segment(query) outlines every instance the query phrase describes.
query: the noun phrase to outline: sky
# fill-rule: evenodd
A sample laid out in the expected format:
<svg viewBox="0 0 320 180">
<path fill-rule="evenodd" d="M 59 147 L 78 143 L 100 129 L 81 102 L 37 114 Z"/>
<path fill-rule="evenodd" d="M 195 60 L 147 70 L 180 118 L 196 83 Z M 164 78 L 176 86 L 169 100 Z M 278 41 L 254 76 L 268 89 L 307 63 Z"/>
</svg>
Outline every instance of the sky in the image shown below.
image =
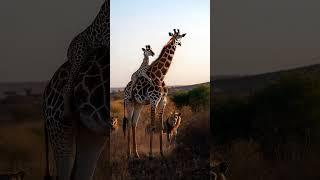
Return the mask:
<svg viewBox="0 0 320 180">
<path fill-rule="evenodd" d="M 209 0 L 163 0 L 159 1 L 139 0 L 111 0 L 111 87 L 123 87 L 130 79 L 131 74 L 138 68 L 143 58 L 141 48 L 147 44 L 152 46 L 156 54 L 152 61 L 158 55 L 162 47 L 169 39 L 168 32 L 174 28 L 178 28 L 187 35 L 182 41 L 182 46 L 177 49 L 174 59 L 166 78 L 167 84 L 189 84 L 208 81 L 210 70 L 209 66 L 210 62 L 209 41 L 210 32 Z M 67 49 L 71 40 L 91 23 L 95 17 L 103 1 L 81 0 L 57 0 L 53 1 L 33 0 L 29 1 L 15 0 L 0 0 L 0 82 L 45 81 L 49 80 L 60 65 L 66 61 Z"/>
<path fill-rule="evenodd" d="M 188 33 L 182 40 L 182 46 L 177 48 L 171 66 L 165 78 L 166 85 L 188 85 L 210 81 L 210 0 L 163 0 L 159 1 L 141 0 L 111 0 L 111 87 L 124 87 L 130 80 L 131 76 L 139 67 L 143 59 L 143 53 L 141 49 L 149 43 L 155 53 L 155 57 L 150 57 L 150 63 L 156 59 L 164 46 L 171 37 L 167 34 L 175 28 L 179 28 L 182 33 Z"/>
<path fill-rule="evenodd" d="M 112 86 L 123 86 L 130 80 L 130 75 L 139 65 L 142 60 L 142 53 L 141 48 L 147 43 L 152 46 L 157 56 L 161 49 L 168 39 L 168 32 L 174 28 L 179 28 L 188 35 L 182 41 L 182 46 L 177 49 L 172 65 L 165 80 L 169 84 L 188 84 L 205 81 L 209 72 L 208 63 L 209 29 L 208 20 L 212 20 L 211 33 L 211 73 L 215 75 L 232 74 L 254 74 L 301 66 L 309 64 L 320 63 L 320 58 L 312 58 L 320 56 L 320 1 L 314 0 L 216 0 L 211 3 L 214 7 L 214 16 L 210 19 L 209 14 L 209 0 L 163 0 L 159 1 L 139 0 L 111 0 L 111 32 L 115 34 L 111 39 L 112 48 L 111 75 Z M 58 67 L 65 61 L 67 48 L 72 38 L 91 23 L 99 9 L 102 1 L 80 0 L 57 0 L 53 1 L 33 0 L 28 1 L 16 0 L 0 0 L 0 82 L 41 81 L 49 80 Z"/>
<path fill-rule="evenodd" d="M 36 0 L 25 1 L 23 0 L 0 0 L 0 82 L 42 81 L 46 81 L 50 79 L 61 64 L 66 61 L 66 55 L 68 46 L 73 37 L 86 28 L 92 21 L 95 17 L 103 0 L 98 1 L 86 0 L 56 0 L 52 1 Z"/>
<path fill-rule="evenodd" d="M 320 23 L 319 19 L 320 15 L 320 1 L 314 0 L 219 0 L 214 0 L 214 9 L 212 40 L 212 69 L 211 73 L 214 75 L 242 75 L 263 73 L 313 64 L 320 63 Z"/>
</svg>

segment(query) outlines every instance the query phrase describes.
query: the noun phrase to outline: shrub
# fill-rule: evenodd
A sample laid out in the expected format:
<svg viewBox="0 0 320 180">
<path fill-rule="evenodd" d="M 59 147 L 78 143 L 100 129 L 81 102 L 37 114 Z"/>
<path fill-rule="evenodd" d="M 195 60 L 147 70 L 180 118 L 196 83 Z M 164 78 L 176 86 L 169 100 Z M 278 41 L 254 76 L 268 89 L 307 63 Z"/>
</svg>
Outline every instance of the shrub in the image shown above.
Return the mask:
<svg viewBox="0 0 320 180">
<path fill-rule="evenodd" d="M 189 103 L 189 95 L 188 91 L 179 91 L 175 92 L 172 96 L 172 100 L 178 108 L 180 108 L 184 106 L 187 106 Z"/>
<path fill-rule="evenodd" d="M 210 105 L 210 89 L 209 85 L 201 85 L 199 86 L 198 86 L 189 91 L 179 91 L 175 92 L 172 96 L 172 100 L 176 105 L 179 109 L 180 108 L 184 106 L 191 106 L 192 110 L 195 112 L 204 111 L 208 109 Z"/>
<path fill-rule="evenodd" d="M 189 91 L 189 103 L 193 110 L 193 111 L 198 112 L 202 110 L 205 110 L 209 108 L 210 102 L 210 86 L 208 85 L 201 85 Z"/>
</svg>

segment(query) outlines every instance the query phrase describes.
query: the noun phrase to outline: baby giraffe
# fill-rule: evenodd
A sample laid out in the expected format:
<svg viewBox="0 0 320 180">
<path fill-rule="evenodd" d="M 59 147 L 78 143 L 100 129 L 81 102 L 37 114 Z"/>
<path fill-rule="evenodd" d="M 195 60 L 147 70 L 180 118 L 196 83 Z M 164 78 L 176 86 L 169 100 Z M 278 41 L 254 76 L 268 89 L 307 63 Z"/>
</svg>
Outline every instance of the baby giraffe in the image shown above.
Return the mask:
<svg viewBox="0 0 320 180">
<path fill-rule="evenodd" d="M 149 67 L 149 56 L 154 56 L 154 52 L 152 50 L 150 45 L 146 45 L 146 49 L 144 48 L 142 48 L 143 53 L 144 57 L 143 61 L 138 70 L 132 74 L 131 79 L 132 82 L 130 90 L 130 97 L 132 94 L 132 89 L 138 78 L 142 76 L 148 80 L 151 84 L 153 84 L 152 80 L 146 73 Z"/>
</svg>

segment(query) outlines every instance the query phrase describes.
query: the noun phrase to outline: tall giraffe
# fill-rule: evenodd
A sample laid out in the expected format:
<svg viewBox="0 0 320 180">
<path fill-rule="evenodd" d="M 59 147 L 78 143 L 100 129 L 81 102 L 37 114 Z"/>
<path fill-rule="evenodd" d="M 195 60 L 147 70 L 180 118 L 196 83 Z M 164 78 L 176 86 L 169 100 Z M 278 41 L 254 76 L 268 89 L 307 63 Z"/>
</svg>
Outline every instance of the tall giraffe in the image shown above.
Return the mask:
<svg viewBox="0 0 320 180">
<path fill-rule="evenodd" d="M 155 118 L 158 107 L 159 119 L 161 120 L 162 128 L 163 130 L 163 115 L 166 104 L 166 98 L 168 91 L 168 89 L 163 81 L 172 61 L 177 45 L 181 45 L 181 39 L 187 34 L 180 34 L 179 30 L 174 29 L 174 33 L 169 32 L 170 39 L 166 45 L 163 48 L 158 58 L 152 63 L 151 63 L 147 72 L 148 77 L 152 79 L 153 83 L 151 84 L 147 79 L 143 77 L 139 77 L 135 84 L 133 85 L 132 90 L 132 99 L 130 95 L 130 91 L 132 84 L 132 80 L 128 83 L 124 91 L 124 112 L 123 128 L 124 134 L 127 130 L 127 138 L 128 142 L 127 147 L 127 156 L 130 157 L 131 156 L 130 135 L 130 128 L 125 128 L 131 125 L 132 131 L 133 145 L 134 153 L 135 157 L 139 158 L 136 141 L 136 129 L 139 118 L 143 105 L 151 104 L 151 123 L 152 131 L 150 134 L 150 149 L 149 154 L 152 158 L 152 151 L 153 137 L 155 126 Z M 160 136 L 160 153 L 163 157 L 162 140 L 162 130 L 159 136 Z"/>
<path fill-rule="evenodd" d="M 106 47 L 110 47 L 109 43 L 110 39 L 109 37 L 110 31 L 110 27 L 109 4 L 109 0 L 105 0 L 93 22 L 83 31 L 73 38 L 69 46 L 67 53 L 67 57 L 68 61 L 72 64 L 70 70 L 70 74 L 68 80 L 63 88 L 64 106 L 64 112 L 67 116 L 70 112 L 70 100 L 72 95 L 72 91 L 74 87 L 74 82 L 78 77 L 78 72 L 82 65 L 87 59 L 88 54 L 97 48 Z"/>
<path fill-rule="evenodd" d="M 65 107 L 64 102 L 64 91 L 70 76 L 73 66 L 71 61 L 67 61 L 57 70 L 45 89 L 44 93 L 43 112 L 45 120 L 46 160 L 47 162 L 46 166 L 45 179 L 49 180 L 53 178 L 49 175 L 48 149 L 49 143 L 53 150 L 58 179 L 61 180 L 69 180 L 70 178 L 78 180 L 87 180 L 92 179 L 97 161 L 105 145 L 107 139 L 110 138 L 110 130 L 114 124 L 110 121 L 109 108 L 110 97 L 109 95 L 110 52 L 109 43 L 93 49 L 90 53 L 85 56 L 85 60 L 81 66 L 77 74 L 78 78 L 74 79 L 74 85 L 71 91 L 70 106 L 70 116 L 64 116 Z M 103 11 L 104 14 L 108 14 L 104 20 L 108 25 L 104 32 L 99 32 L 108 36 L 110 32 L 109 23 L 109 0 L 106 0 L 100 10 L 99 14 Z M 87 37 L 100 39 L 101 34 L 97 34 L 93 31 L 87 31 L 93 33 Z"/>
<path fill-rule="evenodd" d="M 113 124 L 110 120 L 109 109 L 109 102 L 110 98 L 109 93 L 110 89 L 109 80 L 109 59 L 110 51 L 102 48 L 94 51 L 88 58 L 79 72 L 79 78 L 75 83 L 75 87 L 73 92 L 72 107 L 74 112 L 70 119 L 66 119 L 63 115 L 63 93 L 62 88 L 66 83 L 70 71 L 71 65 L 68 61 L 61 66 L 56 72 L 46 87 L 44 93 L 44 98 L 43 111 L 45 119 L 46 153 L 47 166 L 46 169 L 46 176 L 49 176 L 48 151 L 48 142 L 51 145 L 56 165 L 58 180 L 69 180 L 72 172 L 74 180 L 82 179 L 85 180 L 91 179 L 98 159 L 104 147 L 106 140 L 110 134 L 110 129 L 113 128 Z"/>
</svg>

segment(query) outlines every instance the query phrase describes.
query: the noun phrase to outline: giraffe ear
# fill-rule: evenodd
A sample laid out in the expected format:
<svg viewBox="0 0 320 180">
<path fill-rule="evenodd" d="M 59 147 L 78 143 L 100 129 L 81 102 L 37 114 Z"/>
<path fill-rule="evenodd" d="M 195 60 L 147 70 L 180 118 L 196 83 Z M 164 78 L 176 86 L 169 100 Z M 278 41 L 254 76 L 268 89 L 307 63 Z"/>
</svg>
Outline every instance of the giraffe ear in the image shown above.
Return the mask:
<svg viewBox="0 0 320 180">
<path fill-rule="evenodd" d="M 141 49 L 144 51 L 147 49 L 143 48 Z"/>
<path fill-rule="evenodd" d="M 185 33 L 181 35 L 183 37 L 187 34 Z"/>
<path fill-rule="evenodd" d="M 173 36 L 174 35 L 170 32 L 169 31 L 169 36 Z"/>
</svg>

